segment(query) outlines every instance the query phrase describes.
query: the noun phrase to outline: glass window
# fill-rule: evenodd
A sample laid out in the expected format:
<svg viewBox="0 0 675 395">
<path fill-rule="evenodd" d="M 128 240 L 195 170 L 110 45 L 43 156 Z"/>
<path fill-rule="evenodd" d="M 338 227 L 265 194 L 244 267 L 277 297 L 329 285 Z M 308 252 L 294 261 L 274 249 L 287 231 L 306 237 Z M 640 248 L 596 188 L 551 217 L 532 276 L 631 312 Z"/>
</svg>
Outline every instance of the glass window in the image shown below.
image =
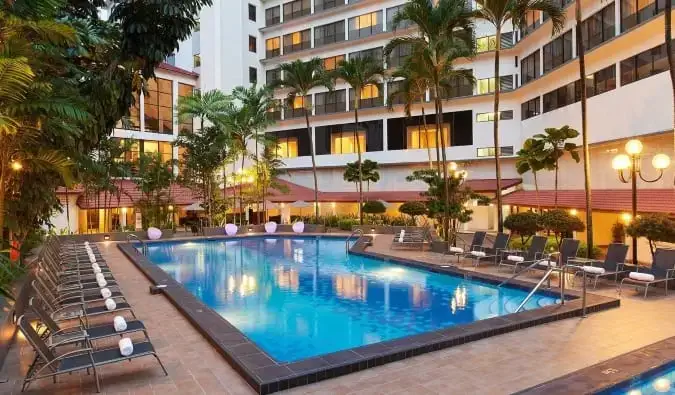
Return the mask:
<svg viewBox="0 0 675 395">
<path fill-rule="evenodd" d="M 266 40 L 266 57 L 269 58 L 276 57 L 280 55 L 280 37 L 275 37 Z"/>
<path fill-rule="evenodd" d="M 285 110 L 285 119 L 301 117 L 305 117 L 305 105 L 309 110 L 309 115 L 311 115 L 312 100 L 312 96 L 309 95 L 304 97 L 296 96 L 293 101 Z"/>
<path fill-rule="evenodd" d="M 124 117 L 117 122 L 116 128 L 122 129 L 133 130 L 140 130 L 140 92 L 134 92 L 133 95 L 134 104 L 129 108 L 129 115 Z"/>
<path fill-rule="evenodd" d="M 340 63 L 341 62 L 345 60 L 345 55 L 339 55 L 337 56 L 329 57 L 322 60 L 324 70 L 328 71 L 332 71 L 335 70 Z"/>
<path fill-rule="evenodd" d="M 266 26 L 270 26 L 275 25 L 280 23 L 280 12 L 281 8 L 279 6 L 275 6 L 267 9 L 265 11 L 266 22 Z"/>
<path fill-rule="evenodd" d="M 350 59 L 362 58 L 366 58 L 370 57 L 374 60 L 383 60 L 383 50 L 382 46 L 377 48 L 374 48 L 350 53 L 349 56 Z"/>
<path fill-rule="evenodd" d="M 351 40 L 370 36 L 382 32 L 382 10 L 354 17 L 349 19 L 349 39 Z"/>
<path fill-rule="evenodd" d="M 256 53 L 257 51 L 257 41 L 256 37 L 252 36 L 249 35 L 248 44 L 248 48 L 250 52 Z"/>
<path fill-rule="evenodd" d="M 642 52 L 634 56 L 624 60 L 620 63 L 621 81 L 623 85 L 642 79 L 646 78 L 664 71 L 668 70 L 665 43 L 658 46 Z"/>
<path fill-rule="evenodd" d="M 615 26 L 614 3 L 612 3 L 582 22 L 582 40 L 585 50 L 591 49 L 615 36 Z"/>
<path fill-rule="evenodd" d="M 587 95 L 590 97 L 610 91 L 616 88 L 616 68 L 614 64 L 597 72 L 590 76 L 588 76 L 586 80 L 587 84 Z"/>
<path fill-rule="evenodd" d="M 570 30 L 543 47 L 544 74 L 572 59 L 572 31 Z"/>
<path fill-rule="evenodd" d="M 370 85 L 364 86 L 361 90 L 359 97 L 359 108 L 370 108 L 382 106 L 384 105 L 383 90 L 383 84 L 372 84 Z M 350 103 L 353 103 L 355 98 L 354 91 L 353 89 L 350 89 Z"/>
<path fill-rule="evenodd" d="M 284 22 L 288 21 L 307 15 L 311 14 L 311 5 L 310 0 L 296 0 L 291 2 L 283 4 L 284 14 Z"/>
<path fill-rule="evenodd" d="M 436 125 L 427 125 L 426 128 L 422 125 L 412 125 L 407 127 L 407 149 L 419 149 L 434 148 L 441 145 L 439 141 L 437 145 L 437 132 Z M 447 147 L 451 146 L 451 143 L 449 139 L 449 132 L 450 124 L 443 124 L 441 128 Z"/>
<path fill-rule="evenodd" d="M 146 131 L 156 132 L 166 134 L 173 134 L 173 81 L 165 79 L 156 78 L 148 81 L 147 88 L 147 94 L 144 98 L 145 127 Z"/>
<path fill-rule="evenodd" d="M 484 147 L 482 148 L 477 148 L 477 157 L 495 157 L 495 147 Z M 510 156 L 514 155 L 514 146 L 504 146 L 500 148 L 500 156 Z"/>
<path fill-rule="evenodd" d="M 345 21 L 339 21 L 337 22 L 317 27 L 314 32 L 315 47 L 333 43 L 340 42 L 345 40 L 345 29 L 344 31 Z"/>
<path fill-rule="evenodd" d="M 492 35 L 490 36 L 480 37 L 476 39 L 476 52 L 480 53 L 483 52 L 492 51 L 496 50 L 496 35 Z"/>
<path fill-rule="evenodd" d="M 389 69 L 402 66 L 406 59 L 412 55 L 412 46 L 409 44 L 402 44 L 394 48 L 389 57 L 387 61 L 387 67 Z"/>
<path fill-rule="evenodd" d="M 180 83 L 178 85 L 178 97 L 184 97 L 191 96 L 194 90 L 194 86 L 186 84 Z M 183 120 L 179 125 L 179 132 L 193 132 L 193 118 L 188 118 Z"/>
<path fill-rule="evenodd" d="M 340 6 L 345 5 L 345 1 L 343 0 L 315 0 L 315 8 L 314 6 L 315 12 L 326 10 Z"/>
<path fill-rule="evenodd" d="M 300 31 L 288 34 L 283 36 L 284 46 L 284 54 L 287 54 L 310 48 L 311 47 L 310 36 L 310 29 Z"/>
<path fill-rule="evenodd" d="M 352 131 L 344 131 L 340 132 L 335 132 L 331 133 L 331 154 L 346 154 L 357 153 L 357 143 L 355 137 L 355 133 Z M 360 130 L 356 133 L 358 136 L 358 143 L 362 154 L 366 149 L 366 144 L 365 131 Z"/>
<path fill-rule="evenodd" d="M 193 67 L 196 68 L 200 67 L 201 65 L 201 58 L 199 54 L 195 54 L 194 56 L 193 54 Z"/>
<path fill-rule="evenodd" d="M 332 92 L 317 93 L 315 96 L 316 103 L 315 104 L 315 112 L 317 115 L 322 114 L 342 112 L 346 111 L 346 90 L 337 90 Z"/>
<path fill-rule="evenodd" d="M 476 80 L 477 94 L 484 94 L 491 93 L 495 91 L 495 81 L 496 81 L 494 77 L 491 78 L 482 79 Z"/>
<path fill-rule="evenodd" d="M 277 157 L 282 158 L 291 158 L 298 157 L 298 141 L 297 137 L 286 137 L 282 138 L 278 138 L 277 141 L 276 153 Z"/>
<path fill-rule="evenodd" d="M 650 19 L 664 10 L 665 4 L 664 0 L 655 1 L 653 0 L 622 0 L 620 4 L 621 10 L 621 31 L 623 32 Z"/>
<path fill-rule="evenodd" d="M 281 100 L 277 99 L 276 98 L 273 102 L 272 106 L 267 110 L 267 117 L 269 120 L 276 121 L 281 120 L 281 110 L 282 106 L 281 104 Z"/>
<path fill-rule="evenodd" d="M 529 100 L 521 105 L 521 116 L 522 120 L 531 118 L 540 114 L 540 98 L 536 97 L 530 100 Z"/>
<path fill-rule="evenodd" d="M 540 76 L 540 58 L 539 49 L 533 53 L 529 55 L 521 60 L 521 84 L 524 84 L 533 80 Z"/>
<path fill-rule="evenodd" d="M 257 84 L 257 68 L 253 67 L 249 67 L 249 83 L 253 84 Z"/>
<path fill-rule="evenodd" d="M 277 81 L 281 80 L 281 70 L 279 69 L 274 69 L 270 70 L 266 70 L 266 84 L 270 85 L 276 82 Z"/>
<path fill-rule="evenodd" d="M 402 10 L 405 5 L 403 4 L 395 7 L 387 8 L 386 12 L 387 22 L 387 30 L 391 31 L 397 29 L 404 29 L 413 26 L 414 24 L 412 21 L 406 20 L 401 21 L 397 26 L 393 26 L 393 20 L 396 14 L 401 10 Z"/>
<path fill-rule="evenodd" d="M 494 121 L 494 112 L 488 112 L 486 113 L 477 113 L 476 116 L 476 122 L 490 122 Z M 509 120 L 513 119 L 513 111 L 511 110 L 504 110 L 506 111 L 501 111 L 499 112 L 500 116 L 499 120 Z"/>
<path fill-rule="evenodd" d="M 250 21 L 256 21 L 256 7 L 253 5 L 252 4 L 248 4 L 248 17 Z"/>
</svg>

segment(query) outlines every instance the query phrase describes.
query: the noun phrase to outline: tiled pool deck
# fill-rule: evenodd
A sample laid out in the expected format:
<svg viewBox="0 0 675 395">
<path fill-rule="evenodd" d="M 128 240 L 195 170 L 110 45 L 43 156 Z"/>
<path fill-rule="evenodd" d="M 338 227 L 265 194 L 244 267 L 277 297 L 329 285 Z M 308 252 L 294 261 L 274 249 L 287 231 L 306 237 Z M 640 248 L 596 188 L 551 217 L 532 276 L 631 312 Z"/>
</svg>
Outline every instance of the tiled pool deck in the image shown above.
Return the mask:
<svg viewBox="0 0 675 395">
<path fill-rule="evenodd" d="M 671 324 L 675 318 L 675 296 L 666 297 L 656 294 L 646 300 L 626 290 L 620 308 L 593 314 L 584 319 L 573 318 L 520 330 L 426 354 L 290 390 L 289 393 L 416 393 L 506 394 L 522 390 L 674 335 L 675 327 Z M 254 392 L 241 377 L 165 297 L 148 293 L 149 281 L 122 254 L 114 243 L 100 243 L 99 247 L 109 263 L 125 295 L 147 327 L 151 338 L 169 371 L 169 376 L 165 377 L 151 358 L 100 368 L 104 393 L 145 394 L 155 393 L 168 394 L 249 394 Z M 32 349 L 21 339 L 12 349 L 0 377 L 8 378 L 9 382 L 0 384 L 0 393 L 20 393 L 20 384 L 32 357 Z M 92 377 L 82 374 L 61 377 L 57 385 L 46 379 L 35 383 L 26 393 L 58 393 L 71 394 L 95 392 Z M 377 236 L 370 251 L 410 258 L 434 264 L 443 264 L 438 254 L 415 251 L 389 251 L 391 236 Z M 613 286 L 602 286 L 596 294 L 617 297 Z M 494 269 L 482 268 L 482 272 L 496 273 Z"/>
</svg>

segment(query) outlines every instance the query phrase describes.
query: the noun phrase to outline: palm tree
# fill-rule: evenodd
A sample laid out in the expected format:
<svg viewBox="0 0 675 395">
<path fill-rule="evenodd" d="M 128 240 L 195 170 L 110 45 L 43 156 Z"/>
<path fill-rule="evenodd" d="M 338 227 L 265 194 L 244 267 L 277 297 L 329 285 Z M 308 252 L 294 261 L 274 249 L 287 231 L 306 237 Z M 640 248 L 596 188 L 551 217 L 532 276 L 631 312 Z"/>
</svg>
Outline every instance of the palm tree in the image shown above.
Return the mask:
<svg viewBox="0 0 675 395">
<path fill-rule="evenodd" d="M 567 141 L 578 137 L 580 133 L 566 125 L 560 128 L 546 128 L 544 134 L 537 134 L 532 137 L 537 142 L 537 146 L 543 150 L 543 155 L 542 160 L 546 162 L 548 168 L 553 168 L 555 172 L 554 191 L 554 207 L 557 208 L 558 200 L 558 184 L 559 160 L 568 152 L 577 163 L 581 160 L 578 151 L 579 146 L 574 143 L 567 142 Z"/>
<path fill-rule="evenodd" d="M 362 180 L 367 182 L 367 190 L 369 193 L 369 187 L 371 182 L 374 183 L 378 182 L 380 180 L 379 167 L 378 162 L 366 159 L 363 163 L 362 168 Z"/>
<path fill-rule="evenodd" d="M 537 175 L 537 172 L 546 168 L 548 169 L 552 169 L 554 164 L 550 163 L 550 159 L 545 150 L 545 145 L 543 141 L 531 138 L 528 138 L 524 143 L 522 149 L 517 152 L 517 159 L 515 165 L 517 172 L 521 175 L 531 171 L 533 175 L 536 193 L 538 212 L 541 212 L 541 208 Z"/>
<path fill-rule="evenodd" d="M 424 75 L 428 76 L 435 103 L 437 143 L 441 143 L 442 168 L 444 184 L 444 210 L 443 223 L 444 237 L 449 241 L 449 189 L 446 150 L 447 146 L 442 119 L 443 114 L 442 101 L 447 95 L 449 86 L 459 79 L 474 81 L 472 74 L 466 70 L 454 70 L 453 63 L 457 58 L 470 56 L 476 51 L 473 43 L 472 14 L 467 8 L 465 0 L 439 0 L 435 5 L 427 0 L 410 0 L 395 16 L 392 22 L 394 28 L 406 20 L 418 26 L 418 32 L 407 36 L 394 38 L 385 47 L 385 56 L 389 56 L 394 49 L 403 45 L 410 45 L 413 54 L 405 61 L 415 64 L 418 70 L 424 70 Z"/>
<path fill-rule="evenodd" d="M 336 69 L 334 73 L 335 77 L 344 80 L 354 91 L 354 100 L 353 104 L 355 120 L 354 137 L 356 143 L 358 158 L 359 207 L 359 220 L 361 225 L 363 225 L 363 214 L 362 210 L 363 202 L 363 187 L 362 189 L 363 176 L 361 146 L 358 134 L 359 125 L 358 118 L 358 110 L 360 106 L 361 95 L 364 88 L 371 86 L 377 86 L 384 73 L 384 69 L 381 60 L 376 60 L 370 57 L 360 57 L 356 58 L 351 58 L 347 61 L 341 61 Z"/>
<path fill-rule="evenodd" d="M 527 14 L 536 11 L 544 12 L 549 16 L 552 26 L 552 35 L 557 34 L 563 27 L 565 20 L 564 14 L 560 6 L 549 0 L 477 0 L 478 8 L 474 13 L 475 17 L 486 21 L 494 26 L 496 30 L 496 40 L 494 67 L 495 88 L 494 95 L 494 105 L 493 109 L 494 115 L 493 130 L 494 150 L 495 154 L 496 194 L 498 218 L 498 231 L 503 233 L 503 223 L 500 158 L 499 127 L 500 81 L 500 67 L 501 33 L 506 23 L 510 22 L 515 27 L 523 25 Z M 577 41 L 581 41 L 579 28 Z"/>
<path fill-rule="evenodd" d="M 324 71 L 322 64 L 322 60 L 317 57 L 305 62 L 298 60 L 281 65 L 282 78 L 275 83 L 273 87 L 287 88 L 289 90 L 287 94 L 287 103 L 292 104 L 298 96 L 302 99 L 308 137 L 309 137 L 314 183 L 315 209 L 315 214 L 317 221 L 319 216 L 318 191 L 318 187 L 314 143 L 309 118 L 311 111 L 310 105 L 305 98 L 313 88 L 322 87 L 332 89 L 333 83 L 331 76 Z"/>
</svg>

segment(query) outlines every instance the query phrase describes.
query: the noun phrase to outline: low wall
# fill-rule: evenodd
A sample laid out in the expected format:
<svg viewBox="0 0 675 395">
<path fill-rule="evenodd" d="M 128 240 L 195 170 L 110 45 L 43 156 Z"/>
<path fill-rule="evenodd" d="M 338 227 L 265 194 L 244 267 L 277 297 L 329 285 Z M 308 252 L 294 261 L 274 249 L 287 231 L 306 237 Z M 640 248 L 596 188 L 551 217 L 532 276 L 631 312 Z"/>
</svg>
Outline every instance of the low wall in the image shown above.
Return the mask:
<svg viewBox="0 0 675 395">
<path fill-rule="evenodd" d="M 127 241 L 127 235 L 132 234 L 143 240 L 148 240 L 146 231 L 136 231 L 134 232 L 119 232 L 97 233 L 87 234 L 65 235 L 57 236 L 60 238 L 67 241 L 82 242 L 86 241 L 93 242 L 101 242 L 106 241 L 104 236 L 109 235 L 109 241 Z M 168 239 L 173 238 L 175 232 L 171 229 L 162 229 L 162 234 L 161 239 Z"/>
</svg>

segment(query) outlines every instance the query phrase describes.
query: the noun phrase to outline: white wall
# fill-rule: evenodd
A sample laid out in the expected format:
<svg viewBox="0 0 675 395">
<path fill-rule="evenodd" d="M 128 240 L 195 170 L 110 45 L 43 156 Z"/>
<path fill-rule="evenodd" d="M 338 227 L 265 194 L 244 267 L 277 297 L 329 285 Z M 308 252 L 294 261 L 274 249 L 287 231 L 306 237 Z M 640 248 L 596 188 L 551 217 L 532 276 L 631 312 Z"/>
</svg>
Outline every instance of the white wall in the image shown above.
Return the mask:
<svg viewBox="0 0 675 395">
<path fill-rule="evenodd" d="M 54 227 L 54 231 L 58 234 L 63 230 L 68 231 L 68 225 L 70 222 L 70 232 L 74 233 L 78 233 L 79 222 L 78 220 L 79 208 L 76 203 L 79 194 L 69 193 L 67 201 L 65 194 L 57 195 L 62 204 L 64 210 L 60 213 L 57 213 L 50 219 Z"/>
</svg>

